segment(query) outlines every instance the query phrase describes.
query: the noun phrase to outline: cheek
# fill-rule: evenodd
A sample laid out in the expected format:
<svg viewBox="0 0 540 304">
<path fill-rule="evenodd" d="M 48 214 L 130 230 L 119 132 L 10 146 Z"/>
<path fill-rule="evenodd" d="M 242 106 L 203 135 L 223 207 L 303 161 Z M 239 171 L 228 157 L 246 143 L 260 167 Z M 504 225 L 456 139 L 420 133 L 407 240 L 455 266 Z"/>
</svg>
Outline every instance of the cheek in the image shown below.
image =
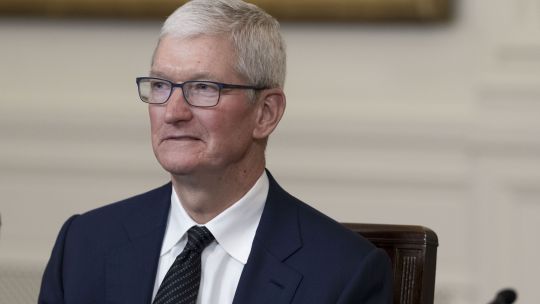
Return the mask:
<svg viewBox="0 0 540 304">
<path fill-rule="evenodd" d="M 163 120 L 162 120 L 159 109 L 158 109 L 151 107 L 149 109 L 150 131 L 150 135 L 151 143 L 155 153 L 156 153 L 156 149 L 158 148 L 160 136 L 160 131 L 162 123 Z"/>
<path fill-rule="evenodd" d="M 208 127 L 213 130 L 215 140 L 219 141 L 219 145 L 224 146 L 231 146 L 233 147 L 237 145 L 243 146 L 247 142 L 252 141 L 252 134 L 254 126 L 253 111 L 239 111 L 235 112 L 231 112 L 226 115 L 221 115 L 226 119 L 212 120 L 212 125 Z"/>
<path fill-rule="evenodd" d="M 160 109 L 150 106 L 148 110 L 149 112 L 150 125 L 152 134 L 158 130 L 160 125 L 161 125 L 162 119 L 162 115 Z"/>
</svg>

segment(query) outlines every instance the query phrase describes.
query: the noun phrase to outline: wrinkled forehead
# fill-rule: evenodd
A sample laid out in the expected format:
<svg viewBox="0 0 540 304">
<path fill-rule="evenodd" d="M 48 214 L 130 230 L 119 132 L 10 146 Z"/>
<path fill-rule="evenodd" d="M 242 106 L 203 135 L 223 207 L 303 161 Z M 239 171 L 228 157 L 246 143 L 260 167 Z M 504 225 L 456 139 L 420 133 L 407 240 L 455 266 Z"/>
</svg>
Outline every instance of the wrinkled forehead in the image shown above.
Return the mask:
<svg viewBox="0 0 540 304">
<path fill-rule="evenodd" d="M 205 40 L 210 41 L 209 45 L 213 45 L 222 52 L 227 52 L 226 56 L 231 57 L 230 60 L 237 61 L 237 53 L 232 40 L 230 36 L 226 34 L 210 34 L 196 33 L 192 33 L 188 35 L 172 34 L 165 34 L 160 36 L 157 43 L 152 55 L 151 60 L 151 66 L 153 66 L 158 50 L 163 46 L 164 42 L 168 42 L 166 47 L 173 45 L 177 47 L 187 44 L 193 43 L 193 41 L 201 40 Z"/>
<path fill-rule="evenodd" d="M 241 79 L 235 69 L 235 53 L 228 38 L 205 35 L 187 38 L 181 38 L 173 36 L 166 36 L 162 37 L 154 53 L 150 75 L 177 81 L 184 80 L 207 80 L 224 81 L 232 79 Z"/>
</svg>

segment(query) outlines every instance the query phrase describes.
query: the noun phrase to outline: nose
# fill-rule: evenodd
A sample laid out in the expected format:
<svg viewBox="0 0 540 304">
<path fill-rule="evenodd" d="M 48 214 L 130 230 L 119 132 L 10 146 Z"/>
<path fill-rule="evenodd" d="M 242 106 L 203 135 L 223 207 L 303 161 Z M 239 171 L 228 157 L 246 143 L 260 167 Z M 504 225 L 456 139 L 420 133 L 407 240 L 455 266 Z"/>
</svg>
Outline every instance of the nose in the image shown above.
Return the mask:
<svg viewBox="0 0 540 304">
<path fill-rule="evenodd" d="M 185 99 L 181 88 L 176 88 L 172 93 L 169 99 L 166 104 L 165 123 L 176 123 L 180 121 L 189 121 L 192 117 L 192 110 L 190 106 Z"/>
</svg>

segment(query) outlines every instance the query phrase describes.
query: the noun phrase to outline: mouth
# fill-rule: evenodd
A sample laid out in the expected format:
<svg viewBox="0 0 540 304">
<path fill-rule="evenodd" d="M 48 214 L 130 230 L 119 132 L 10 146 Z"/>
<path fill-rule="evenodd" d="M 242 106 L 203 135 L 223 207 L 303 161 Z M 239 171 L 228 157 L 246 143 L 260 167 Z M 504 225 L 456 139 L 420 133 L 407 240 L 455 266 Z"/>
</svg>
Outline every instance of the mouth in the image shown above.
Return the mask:
<svg viewBox="0 0 540 304">
<path fill-rule="evenodd" d="M 161 142 L 172 141 L 194 141 L 201 140 L 198 138 L 193 136 L 187 135 L 169 135 L 162 138 Z"/>
</svg>

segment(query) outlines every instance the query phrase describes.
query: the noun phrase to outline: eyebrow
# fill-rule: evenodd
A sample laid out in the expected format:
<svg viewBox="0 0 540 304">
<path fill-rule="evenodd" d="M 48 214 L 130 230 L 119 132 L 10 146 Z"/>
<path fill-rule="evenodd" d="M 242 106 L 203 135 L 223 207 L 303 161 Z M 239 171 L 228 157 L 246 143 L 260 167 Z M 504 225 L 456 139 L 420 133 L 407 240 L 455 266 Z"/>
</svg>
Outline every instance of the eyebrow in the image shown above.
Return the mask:
<svg viewBox="0 0 540 304">
<path fill-rule="evenodd" d="M 195 72 L 197 73 L 190 74 L 189 79 L 184 80 L 184 81 L 193 80 L 200 80 L 217 81 L 221 81 L 216 76 L 209 72 Z M 172 81 L 171 77 L 165 73 L 159 71 L 155 71 L 151 70 L 150 73 L 150 77 L 154 77 L 166 79 Z"/>
<path fill-rule="evenodd" d="M 164 73 L 158 72 L 160 71 L 155 71 L 151 70 L 149 74 L 150 77 L 156 77 L 161 78 L 168 79 L 168 76 Z"/>
</svg>

